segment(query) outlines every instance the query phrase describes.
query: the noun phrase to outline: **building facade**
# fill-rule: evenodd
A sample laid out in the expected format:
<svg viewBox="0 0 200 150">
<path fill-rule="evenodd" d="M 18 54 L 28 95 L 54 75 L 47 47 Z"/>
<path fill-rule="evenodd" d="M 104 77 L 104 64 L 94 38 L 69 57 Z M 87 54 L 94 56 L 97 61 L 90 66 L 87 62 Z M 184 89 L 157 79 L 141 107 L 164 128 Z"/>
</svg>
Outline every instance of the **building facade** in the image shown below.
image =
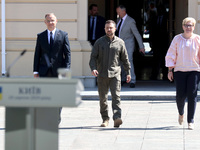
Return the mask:
<svg viewBox="0 0 200 150">
<path fill-rule="evenodd" d="M 5 57 L 5 63 L 2 64 L 2 59 L 0 59 L 0 68 L 2 73 L 2 67 L 4 64 L 7 68 L 19 55 L 22 50 L 26 49 L 27 51 L 25 55 L 18 60 L 16 64 L 11 68 L 10 73 L 11 76 L 16 76 L 33 77 L 33 60 L 36 41 L 37 33 L 44 31 L 46 29 L 46 25 L 44 23 L 44 14 L 52 12 L 57 16 L 58 21 L 57 28 L 68 32 L 72 54 L 71 57 L 72 62 L 71 63 L 72 76 L 80 78 L 91 76 L 91 72 L 89 68 L 89 64 L 90 54 L 92 48 L 90 44 L 87 40 L 87 27 L 88 5 L 92 3 L 97 3 L 100 9 L 103 16 L 109 18 L 116 19 L 112 17 L 115 15 L 115 6 L 120 4 L 120 0 L 114 1 L 116 0 L 48 0 L 5 0 L 5 36 L 6 40 L 5 47 L 6 52 Z M 175 4 L 173 13 L 175 13 L 174 18 L 170 21 L 175 22 L 174 25 L 175 34 L 181 32 L 182 32 L 181 25 L 182 19 L 187 16 L 194 17 L 197 21 L 195 33 L 200 34 L 200 30 L 199 26 L 200 20 L 199 21 L 200 13 L 200 0 L 176 0 L 173 3 L 173 0 L 169 0 L 169 6 Z"/>
</svg>

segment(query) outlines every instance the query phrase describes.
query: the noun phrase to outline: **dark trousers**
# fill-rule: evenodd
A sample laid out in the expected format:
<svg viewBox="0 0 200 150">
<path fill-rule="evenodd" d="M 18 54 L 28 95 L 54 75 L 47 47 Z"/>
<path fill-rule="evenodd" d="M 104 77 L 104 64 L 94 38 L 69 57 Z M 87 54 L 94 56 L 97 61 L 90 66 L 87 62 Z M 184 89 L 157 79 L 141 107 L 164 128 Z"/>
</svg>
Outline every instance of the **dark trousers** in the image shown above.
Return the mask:
<svg viewBox="0 0 200 150">
<path fill-rule="evenodd" d="M 100 101 L 100 112 L 103 120 L 109 120 L 108 110 L 108 106 L 107 102 L 108 100 L 108 96 L 109 88 L 112 96 L 112 102 L 113 120 L 114 120 L 118 118 L 121 118 L 121 113 L 120 100 L 121 102 L 120 98 L 121 82 L 121 76 L 117 76 L 119 77 L 108 78 L 104 78 L 100 77 L 97 78 L 98 82 L 98 89 Z"/>
<path fill-rule="evenodd" d="M 187 118 L 187 122 L 189 123 L 193 123 L 194 121 L 194 116 L 196 107 L 197 97 L 197 93 L 199 81 L 199 77 L 200 73 L 196 71 L 185 72 L 181 72 L 179 71 L 174 73 L 174 79 L 176 86 L 176 101 L 179 114 L 182 115 L 184 114 L 184 108 L 186 97 L 188 101 L 188 106 L 187 111 L 188 113 Z"/>
<path fill-rule="evenodd" d="M 162 46 L 159 48 L 157 48 L 153 49 L 153 61 L 152 74 L 151 78 L 153 79 L 157 79 L 158 76 L 160 72 L 160 68 L 161 70 L 162 68 L 163 80 L 169 79 L 167 78 L 168 74 L 168 69 L 165 65 L 165 58 L 167 51 L 167 49 L 166 48 L 162 48 Z"/>
<path fill-rule="evenodd" d="M 47 73 L 46 77 L 50 78 L 48 77 L 54 77 L 53 74 L 52 69 L 50 68 Z M 59 117 L 58 124 L 60 124 L 61 120 L 61 115 L 62 107 L 59 107 Z"/>
</svg>

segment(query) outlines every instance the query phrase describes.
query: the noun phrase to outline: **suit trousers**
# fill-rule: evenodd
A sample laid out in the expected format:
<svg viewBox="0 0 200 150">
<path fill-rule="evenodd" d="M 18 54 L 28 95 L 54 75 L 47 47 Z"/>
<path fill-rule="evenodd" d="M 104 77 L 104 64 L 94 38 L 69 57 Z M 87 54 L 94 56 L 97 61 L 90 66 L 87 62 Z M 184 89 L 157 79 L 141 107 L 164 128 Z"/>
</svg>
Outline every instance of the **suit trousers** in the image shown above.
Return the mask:
<svg viewBox="0 0 200 150">
<path fill-rule="evenodd" d="M 97 79 L 98 83 L 98 90 L 100 101 L 100 110 L 101 116 L 103 120 L 103 121 L 108 120 L 109 120 L 108 103 L 108 96 L 109 88 L 111 93 L 112 98 L 112 102 L 113 120 L 114 120 L 118 118 L 121 118 L 121 108 L 120 106 L 121 102 L 120 98 L 121 82 L 121 77 L 119 74 L 119 76 L 111 78 L 98 77 Z"/>
<path fill-rule="evenodd" d="M 50 67 L 47 73 L 47 76 L 45 77 L 53 77 L 52 69 Z M 61 115 L 62 107 L 59 107 L 59 117 L 58 124 L 60 124 L 61 120 Z"/>
<path fill-rule="evenodd" d="M 127 48 L 128 57 L 131 67 L 130 71 L 131 75 L 131 79 L 130 83 L 136 83 L 136 77 L 134 69 L 133 59 L 133 55 L 134 51 L 132 48 L 132 50 L 130 49 L 128 50 Z M 122 69 L 121 73 L 122 79 L 122 81 L 126 81 L 126 76 L 127 76 L 123 66 L 120 68 Z"/>
<path fill-rule="evenodd" d="M 194 71 L 187 72 L 183 72 L 177 71 L 179 72 L 174 72 L 174 79 L 176 86 L 176 101 L 179 114 L 182 115 L 184 114 L 184 107 L 186 99 L 186 97 L 188 102 L 187 113 L 188 111 L 187 118 L 187 122 L 189 123 L 193 123 L 194 121 L 194 116 L 196 107 L 197 97 L 197 93 L 199 81 L 199 78 L 200 72 Z"/>
</svg>

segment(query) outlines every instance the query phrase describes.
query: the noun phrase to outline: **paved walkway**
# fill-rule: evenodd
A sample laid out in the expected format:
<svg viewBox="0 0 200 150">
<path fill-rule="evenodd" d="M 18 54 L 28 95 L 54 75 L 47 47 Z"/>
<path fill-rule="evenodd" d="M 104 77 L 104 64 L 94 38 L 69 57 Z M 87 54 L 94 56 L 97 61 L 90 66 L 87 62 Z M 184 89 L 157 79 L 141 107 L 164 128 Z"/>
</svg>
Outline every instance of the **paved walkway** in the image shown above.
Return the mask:
<svg viewBox="0 0 200 150">
<path fill-rule="evenodd" d="M 59 150 L 200 150 L 200 104 L 198 101 L 195 120 L 195 130 L 188 130 L 186 121 L 181 127 L 178 123 L 178 117 L 175 100 L 172 96 L 167 99 L 158 99 L 158 95 L 156 100 L 150 96 L 145 99 L 137 99 L 133 97 L 133 99 L 124 99 L 122 95 L 122 117 L 123 123 L 119 128 L 113 128 L 113 120 L 110 120 L 109 126 L 105 128 L 99 127 L 102 121 L 99 112 L 99 103 L 97 99 L 84 100 L 80 106 L 76 108 L 63 108 L 62 115 L 62 121 L 59 127 Z M 142 82 L 136 86 L 136 88 L 132 89 L 125 87 L 122 88 L 122 94 L 127 95 L 123 92 L 132 92 L 136 94 L 138 93 L 136 91 L 141 92 L 143 91 L 138 90 L 148 88 L 142 92 L 144 96 L 146 92 L 153 93 L 148 91 L 149 87 L 153 92 L 159 91 L 172 93 L 173 97 L 174 85 L 172 84 L 166 87 L 167 83 L 151 83 L 145 84 Z M 4 146 L 4 124 L 5 120 L 4 115 L 5 111 L 4 107 L 0 107 L 0 150 L 3 150 Z M 87 96 L 91 93 L 95 93 L 94 89 L 87 89 L 81 94 Z M 112 117 L 112 113 L 110 109 L 110 117 Z M 109 106 L 111 106 L 111 102 L 109 99 Z M 185 112 L 185 120 L 187 115 Z"/>
</svg>

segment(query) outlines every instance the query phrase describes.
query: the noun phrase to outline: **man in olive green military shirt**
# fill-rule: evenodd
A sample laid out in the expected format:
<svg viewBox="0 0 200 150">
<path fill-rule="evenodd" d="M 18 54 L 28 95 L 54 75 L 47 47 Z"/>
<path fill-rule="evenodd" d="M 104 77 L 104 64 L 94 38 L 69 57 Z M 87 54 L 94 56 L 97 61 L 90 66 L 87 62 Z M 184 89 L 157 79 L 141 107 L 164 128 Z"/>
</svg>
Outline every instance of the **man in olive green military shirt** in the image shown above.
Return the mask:
<svg viewBox="0 0 200 150">
<path fill-rule="evenodd" d="M 116 26 L 115 22 L 112 20 L 108 20 L 105 24 L 105 29 L 106 35 L 98 39 L 95 43 L 93 47 L 91 55 L 89 64 L 93 75 L 97 77 L 98 86 L 98 90 L 100 101 L 100 111 L 103 122 L 100 127 L 106 127 L 109 123 L 108 106 L 107 102 L 109 89 L 110 89 L 112 97 L 112 107 L 113 113 L 114 127 L 118 127 L 122 124 L 121 113 L 120 101 L 121 79 L 121 63 L 122 63 L 125 69 L 127 75 L 127 79 L 126 82 L 129 83 L 131 79 L 130 72 L 130 63 L 128 57 L 127 51 L 123 40 L 115 36 Z"/>
</svg>

